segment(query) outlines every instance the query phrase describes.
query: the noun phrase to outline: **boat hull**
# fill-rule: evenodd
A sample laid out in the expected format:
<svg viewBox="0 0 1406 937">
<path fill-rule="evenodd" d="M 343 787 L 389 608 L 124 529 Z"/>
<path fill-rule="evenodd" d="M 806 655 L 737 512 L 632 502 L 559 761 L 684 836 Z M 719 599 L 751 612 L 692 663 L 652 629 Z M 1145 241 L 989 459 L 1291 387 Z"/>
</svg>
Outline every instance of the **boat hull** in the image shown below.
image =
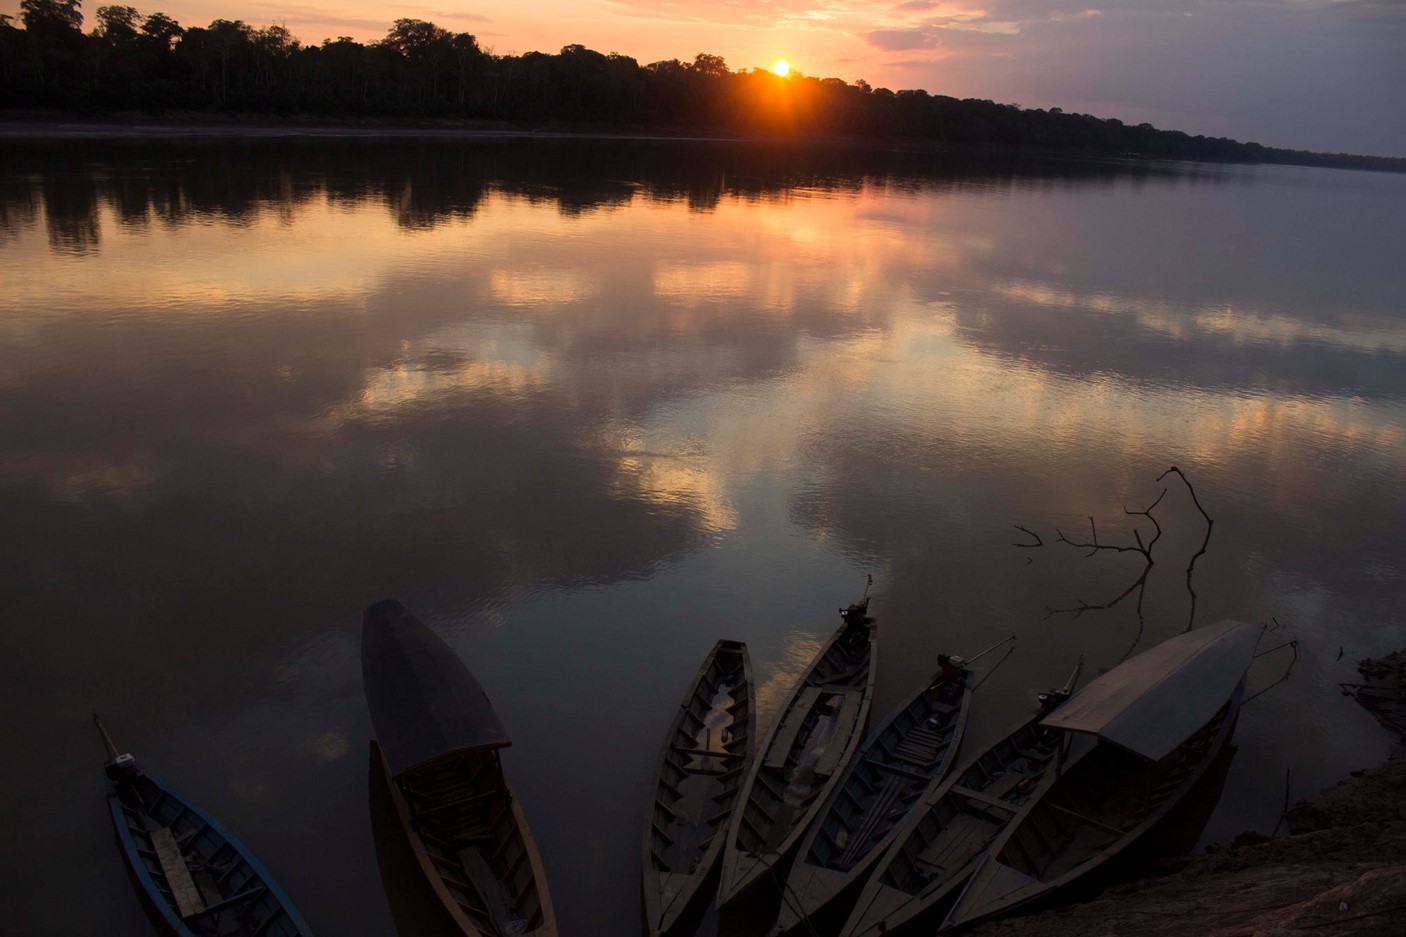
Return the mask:
<svg viewBox="0 0 1406 937">
<path fill-rule="evenodd" d="M 1062 735 L 1040 728 L 1043 712 L 1026 721 L 965 762 L 926 794 L 893 836 L 885 853 L 878 861 L 842 931 L 843 937 L 871 937 L 934 913 L 955 895 L 1008 823 L 1013 822 L 1028 799 L 1038 793 L 1053 764 L 1053 748 Z"/>
<path fill-rule="evenodd" d="M 1036 796 L 1030 799 L 1019 816 L 992 846 L 969 880 L 942 925 L 941 930 L 965 928 L 1011 913 L 1051 898 L 1130 849 L 1156 827 L 1198 783 L 1232 737 L 1243 695 L 1243 680 L 1217 717 L 1167 758 L 1177 758 L 1190 745 L 1195 751 L 1193 763 L 1176 777 L 1176 785 L 1136 822 L 1124 828 L 1111 824 L 1094 827 L 1094 832 L 1117 837 L 1083 859 L 1051 864 L 1060 871 L 1042 876 L 1016 869 L 1003 858 L 1014 851 L 1012 844 L 1030 828 L 1036 814 L 1057 813 L 1076 814 L 1057 803 L 1065 790 L 1076 785 L 1076 771 L 1093 775 L 1106 774 L 1102 758 L 1115 753 L 1113 743 L 1101 741 L 1085 748 L 1079 760 L 1067 762 L 1060 775 L 1049 775 Z M 1086 827 L 1098 820 L 1080 816 L 1078 821 Z"/>
<path fill-rule="evenodd" d="M 671 724 L 658 760 L 646 814 L 642 853 L 642 904 L 646 931 L 653 936 L 669 931 L 700 897 L 721 856 L 728 824 L 753 760 L 755 719 L 750 659 L 744 643 L 724 640 L 714 646 L 695 676 Z"/>
<path fill-rule="evenodd" d="M 829 639 L 788 696 L 758 752 L 728 830 L 717 901 L 720 909 L 736 902 L 769 876 L 776 880 L 778 890 L 784 888 L 783 867 L 857 751 L 867 728 L 875 677 L 877 638 L 873 620 L 861 614 L 843 624 Z"/>
<path fill-rule="evenodd" d="M 858 887 L 883 855 L 911 811 L 942 782 L 951 767 L 965 729 L 971 701 L 970 685 L 942 682 L 938 672 L 929 677 L 872 732 L 845 771 L 803 839 L 787 885 L 789 901 L 783 902 L 773 933 L 785 933 L 818 914 L 843 895 Z"/>
<path fill-rule="evenodd" d="M 410 782 L 405 776 L 393 777 L 379 744 L 373 740 L 371 744 L 372 770 L 389 793 L 395 816 L 421 874 L 454 927 L 466 937 L 496 937 L 505 928 L 493 918 L 493 906 L 496 901 L 508 902 L 510 912 L 514 912 L 513 894 L 492 896 L 493 885 L 480 873 L 466 868 L 467 861 L 447 849 L 455 844 L 449 841 L 436 842 L 409 801 L 406 785 Z M 504 812 L 500 821 L 502 827 L 511 827 L 506 838 L 516 839 L 529 881 L 526 888 L 518 887 L 516 894 L 532 891 L 526 916 L 516 911 L 522 920 L 520 929 L 507 930 L 515 937 L 557 937 L 556 921 L 539 856 L 518 802 L 501 776 L 494 784 L 501 783 L 499 808 Z M 515 891 L 509 885 L 504 885 L 504 894 Z M 476 916 L 474 908 L 486 913 Z"/>
<path fill-rule="evenodd" d="M 162 781 L 149 775 L 139 774 L 123 780 L 117 791 L 109 796 L 110 813 L 127 863 L 157 916 L 177 937 L 204 937 L 225 932 L 220 927 L 235 927 L 273 937 L 310 937 L 312 932 L 278 884 L 247 848 L 213 818 Z M 191 902 L 204 909 L 192 914 Z"/>
</svg>

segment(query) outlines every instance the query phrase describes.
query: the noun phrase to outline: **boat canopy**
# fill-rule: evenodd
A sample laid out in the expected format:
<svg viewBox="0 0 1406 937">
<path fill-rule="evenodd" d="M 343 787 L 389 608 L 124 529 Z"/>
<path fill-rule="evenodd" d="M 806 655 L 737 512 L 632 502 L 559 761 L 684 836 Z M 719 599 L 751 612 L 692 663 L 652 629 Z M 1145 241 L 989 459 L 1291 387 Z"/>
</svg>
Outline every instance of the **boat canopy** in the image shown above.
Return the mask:
<svg viewBox="0 0 1406 937">
<path fill-rule="evenodd" d="M 364 613 L 362 639 L 362 669 L 366 696 L 375 732 L 393 776 L 420 767 L 447 754 L 505 747 L 512 743 L 481 686 L 452 649 L 396 600 L 390 599 L 372 605 Z"/>
<path fill-rule="evenodd" d="M 1262 630 L 1259 626 L 1227 620 L 1173 638 L 1123 663 L 1088 684 L 1041 723 L 1046 727 L 1093 734 L 1153 761 L 1162 759 L 1208 722 L 1232 696 L 1248 670 Z"/>
</svg>

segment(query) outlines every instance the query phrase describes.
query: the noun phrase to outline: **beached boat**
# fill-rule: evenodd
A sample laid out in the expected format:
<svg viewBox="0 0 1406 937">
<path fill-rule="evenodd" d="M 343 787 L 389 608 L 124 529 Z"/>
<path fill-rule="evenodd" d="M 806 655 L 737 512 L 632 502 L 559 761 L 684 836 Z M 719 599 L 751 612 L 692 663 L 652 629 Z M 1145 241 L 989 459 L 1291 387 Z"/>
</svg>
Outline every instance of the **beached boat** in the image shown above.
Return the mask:
<svg viewBox="0 0 1406 937">
<path fill-rule="evenodd" d="M 362 668 L 367 700 L 377 738 L 370 747 L 374 770 L 379 769 L 391 792 L 396 813 L 419 866 L 453 925 L 471 937 L 556 937 L 556 921 L 539 856 L 523 814 L 503 772 L 499 751 L 512 743 L 480 685 L 449 646 L 394 599 L 369 606 L 363 619 Z"/>
<path fill-rule="evenodd" d="M 1156 826 L 1196 784 L 1231 737 L 1242 699 L 1245 681 L 1262 628 L 1229 620 L 1174 637 L 1097 678 L 1041 724 L 1064 733 L 1069 741 L 1056 752 L 1056 768 L 982 859 L 942 925 L 943 929 L 963 927 L 1007 913 L 1050 896 L 1118 856 Z"/>
<path fill-rule="evenodd" d="M 1054 763 L 1054 753 L 1064 733 L 1041 726 L 1041 720 L 1068 699 L 1082 667 L 1082 661 L 1062 688 L 1039 694 L 1039 712 L 963 763 L 949 778 L 928 791 L 894 833 L 890 845 L 878 860 L 841 933 L 846 937 L 872 937 L 890 931 L 948 903 L 973 872 L 977 862 L 1029 798 Z"/>
<path fill-rule="evenodd" d="M 722 639 L 716 643 L 698 671 L 673 720 L 657 764 L 647 812 L 643 844 L 642 894 L 646 929 L 654 937 L 668 931 L 701 893 L 721 854 L 726 831 L 751 762 L 755 743 L 755 723 L 751 666 L 745 643 Z"/>
<path fill-rule="evenodd" d="M 946 776 L 959 749 L 973 693 L 966 666 L 1014 638 L 1014 634 L 967 661 L 958 656 L 938 655 L 939 666 L 866 739 L 802 839 L 772 934 L 784 934 L 817 914 L 866 878 L 911 809 Z"/>
<path fill-rule="evenodd" d="M 96 714 L 93 718 L 109 755 L 104 769 L 113 787 L 108 803 L 120 844 L 135 877 L 161 920 L 179 937 L 239 937 L 246 934 L 262 937 L 310 937 L 311 931 L 283 891 L 253 855 L 220 824 L 165 783 L 143 771 L 131 754 L 120 754 Z"/>
<path fill-rule="evenodd" d="M 876 627 L 868 613 L 867 589 L 865 597 L 842 612 L 843 623 L 823 646 L 785 700 L 744 783 L 740 808 L 734 812 L 725 843 L 717 905 L 724 908 L 770 875 L 779 891 L 784 886 L 785 862 L 854 755 L 867 729 L 876 669 Z"/>
</svg>

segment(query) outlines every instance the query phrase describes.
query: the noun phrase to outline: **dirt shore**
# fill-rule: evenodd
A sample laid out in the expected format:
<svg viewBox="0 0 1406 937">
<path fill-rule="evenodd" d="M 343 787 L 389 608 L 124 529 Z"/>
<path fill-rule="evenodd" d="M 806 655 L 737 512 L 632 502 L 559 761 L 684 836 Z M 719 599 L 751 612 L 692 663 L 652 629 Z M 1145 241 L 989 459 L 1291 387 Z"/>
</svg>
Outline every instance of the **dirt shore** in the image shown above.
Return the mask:
<svg viewBox="0 0 1406 937">
<path fill-rule="evenodd" d="M 1395 937 L 1406 934 L 1406 753 L 1396 753 L 1380 768 L 1352 773 L 1352 777 L 1291 808 L 1287 816 L 1288 835 L 1243 834 L 1231 847 L 1159 864 L 1148 878 L 1116 886 L 1089 902 L 990 924 L 969 932 L 982 937 L 1081 937 L 1203 935 L 1218 937 Z"/>
</svg>

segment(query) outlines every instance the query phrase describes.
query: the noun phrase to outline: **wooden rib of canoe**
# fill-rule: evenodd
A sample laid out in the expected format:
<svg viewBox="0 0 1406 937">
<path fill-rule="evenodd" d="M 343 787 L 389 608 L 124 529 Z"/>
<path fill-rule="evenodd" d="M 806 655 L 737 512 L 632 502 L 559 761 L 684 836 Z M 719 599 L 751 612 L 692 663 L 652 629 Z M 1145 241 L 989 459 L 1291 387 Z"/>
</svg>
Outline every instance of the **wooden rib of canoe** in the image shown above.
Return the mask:
<svg viewBox="0 0 1406 937">
<path fill-rule="evenodd" d="M 453 925 L 470 937 L 556 937 L 556 921 L 538 851 L 521 809 L 505 777 L 499 752 L 511 743 L 481 687 L 454 652 L 398 602 L 389 600 L 372 605 L 365 613 L 362 640 L 363 677 L 376 736 L 371 748 L 373 765 L 389 788 L 395 811 L 420 869 Z"/>
<path fill-rule="evenodd" d="M 876 631 L 874 620 L 867 615 L 868 596 L 842 612 L 844 620 L 791 691 L 762 746 L 744 785 L 740 808 L 735 811 L 728 830 L 717 902 L 719 909 L 734 901 L 770 874 L 777 877 L 777 888 L 784 885 L 784 864 L 856 752 L 867 728 L 875 677 Z"/>
<path fill-rule="evenodd" d="M 1069 737 L 1068 751 L 1062 746 L 1056 768 L 982 858 L 942 925 L 943 930 L 973 925 L 1049 897 L 1119 855 L 1158 824 L 1195 785 L 1231 737 L 1243 696 L 1245 680 L 1262 629 L 1256 626 L 1229 620 L 1173 638 L 1104 674 L 1043 722 Z"/>
<path fill-rule="evenodd" d="M 972 692 L 964 671 L 945 680 L 940 670 L 928 678 L 867 739 L 822 808 L 799 847 L 773 934 L 785 933 L 821 911 L 842 894 L 863 881 L 883 853 L 909 811 L 947 774 L 959 745 L 967 720 Z"/>
<path fill-rule="evenodd" d="M 109 796 L 110 810 L 121 846 L 134 875 L 162 920 L 177 937 L 239 937 L 246 934 L 262 937 L 310 937 L 311 932 L 289 899 L 256 858 L 215 820 L 162 781 L 143 772 L 130 754 L 120 754 L 95 714 L 94 718 L 109 753 L 105 770 L 115 789 Z"/>
<path fill-rule="evenodd" d="M 695 676 L 671 724 L 657 764 L 644 830 L 642 888 L 646 929 L 652 937 L 666 933 L 699 896 L 722 851 L 726 831 L 745 778 L 751 766 L 755 740 L 755 721 L 751 664 L 745 643 L 722 639 L 715 644 Z"/>
<path fill-rule="evenodd" d="M 1041 727 L 1040 722 L 1068 697 L 1081 669 L 1077 667 L 1063 689 L 1041 694 L 1041 711 L 962 764 L 949 778 L 928 791 L 895 831 L 890 845 L 879 859 L 842 931 L 843 937 L 871 937 L 888 932 L 946 903 L 969 878 L 976 864 L 1038 786 L 1053 765 L 1055 750 L 1064 733 Z"/>
</svg>

